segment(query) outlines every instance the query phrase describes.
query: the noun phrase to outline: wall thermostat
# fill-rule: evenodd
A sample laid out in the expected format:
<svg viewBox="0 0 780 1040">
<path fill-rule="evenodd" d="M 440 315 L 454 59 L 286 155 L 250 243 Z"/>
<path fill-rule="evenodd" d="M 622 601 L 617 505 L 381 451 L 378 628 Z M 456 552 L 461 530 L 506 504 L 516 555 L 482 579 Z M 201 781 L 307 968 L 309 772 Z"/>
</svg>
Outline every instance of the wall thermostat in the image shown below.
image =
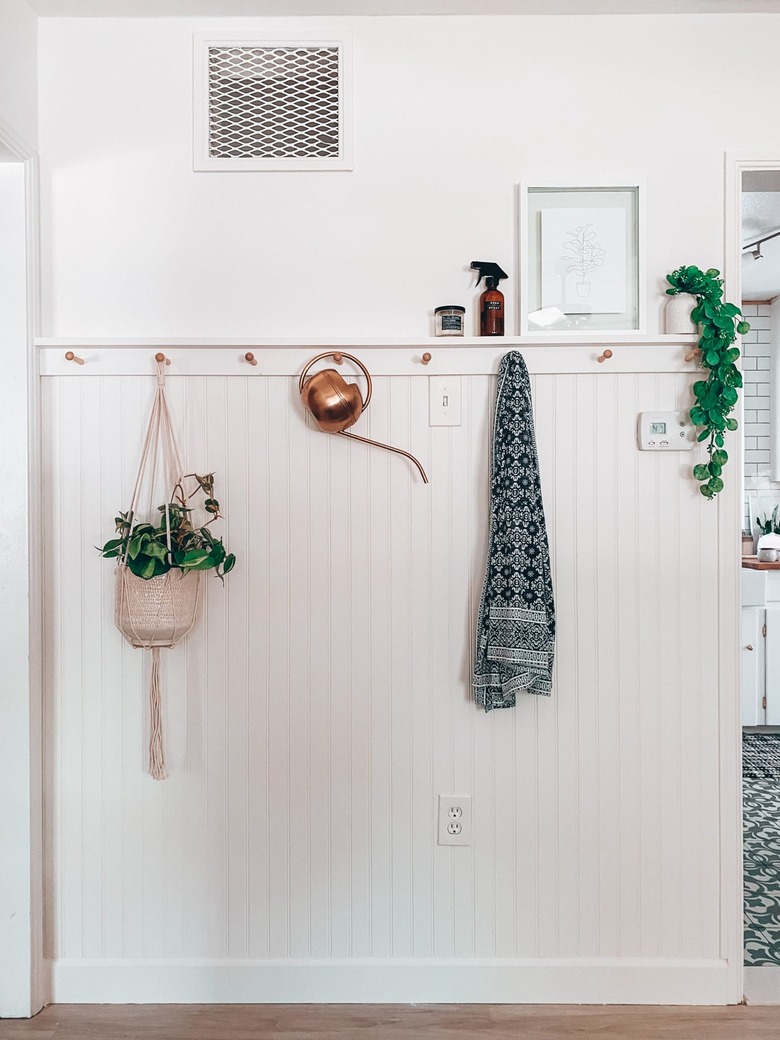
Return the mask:
<svg viewBox="0 0 780 1040">
<path fill-rule="evenodd" d="M 696 430 L 687 411 L 671 412 L 643 412 L 639 414 L 637 432 L 639 449 L 655 451 L 691 450 L 696 443 Z"/>
</svg>

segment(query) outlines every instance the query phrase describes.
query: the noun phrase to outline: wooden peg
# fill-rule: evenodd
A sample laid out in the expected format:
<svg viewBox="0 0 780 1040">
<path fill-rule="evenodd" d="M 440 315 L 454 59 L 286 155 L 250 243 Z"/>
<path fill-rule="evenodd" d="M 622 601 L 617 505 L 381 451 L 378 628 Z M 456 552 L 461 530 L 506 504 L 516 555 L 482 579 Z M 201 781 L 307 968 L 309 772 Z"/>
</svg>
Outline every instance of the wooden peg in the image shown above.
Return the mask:
<svg viewBox="0 0 780 1040">
<path fill-rule="evenodd" d="M 426 352 L 422 354 L 421 361 L 424 366 L 425 365 L 429 364 L 432 359 L 432 356 L 430 352 Z"/>
<path fill-rule="evenodd" d="M 340 366 L 343 362 L 343 354 L 340 352 L 334 352 L 332 355 L 333 361 Z"/>
<path fill-rule="evenodd" d="M 249 364 L 256 367 L 258 363 L 253 353 L 252 352 L 248 352 L 244 354 L 244 358 Z"/>
<path fill-rule="evenodd" d="M 158 362 L 165 362 L 166 366 L 171 364 L 171 360 L 166 357 L 162 352 L 155 353 L 155 360 Z"/>
<path fill-rule="evenodd" d="M 694 361 L 701 353 L 700 348 L 696 347 L 686 354 L 684 360 L 688 362 Z"/>
<path fill-rule="evenodd" d="M 72 351 L 67 351 L 65 354 L 65 359 L 76 363 L 79 365 L 85 365 L 85 360 L 78 356 Z"/>
<path fill-rule="evenodd" d="M 610 359 L 613 355 L 612 350 L 607 348 L 603 352 L 602 354 L 598 356 L 597 360 L 599 363 L 603 363 L 606 360 Z"/>
</svg>

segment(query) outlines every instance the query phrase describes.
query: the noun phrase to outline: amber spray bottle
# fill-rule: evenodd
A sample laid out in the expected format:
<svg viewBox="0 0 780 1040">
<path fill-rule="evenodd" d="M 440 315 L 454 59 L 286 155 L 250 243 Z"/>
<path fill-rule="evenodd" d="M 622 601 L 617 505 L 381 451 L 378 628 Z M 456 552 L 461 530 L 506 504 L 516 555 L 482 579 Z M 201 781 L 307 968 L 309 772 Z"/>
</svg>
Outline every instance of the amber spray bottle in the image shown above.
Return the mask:
<svg viewBox="0 0 780 1040">
<path fill-rule="evenodd" d="M 470 267 L 479 271 L 477 286 L 484 275 L 485 281 L 485 288 L 480 297 L 479 304 L 480 326 L 480 336 L 504 336 L 504 296 L 498 287 L 500 281 L 508 277 L 498 264 L 492 262 L 472 261 Z"/>
</svg>

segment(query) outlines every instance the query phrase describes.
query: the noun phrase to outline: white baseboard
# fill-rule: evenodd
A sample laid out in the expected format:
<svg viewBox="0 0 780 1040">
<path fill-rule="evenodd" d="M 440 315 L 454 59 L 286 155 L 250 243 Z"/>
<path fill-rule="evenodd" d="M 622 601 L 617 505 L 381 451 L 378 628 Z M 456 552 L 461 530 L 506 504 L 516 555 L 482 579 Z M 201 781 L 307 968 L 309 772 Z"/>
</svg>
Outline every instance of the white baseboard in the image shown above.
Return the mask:
<svg viewBox="0 0 780 1040">
<path fill-rule="evenodd" d="M 780 1004 L 780 965 L 776 966 L 758 966 L 754 967 L 746 966 L 744 970 L 744 994 L 746 1002 L 750 1005 L 775 1005 Z"/>
<path fill-rule="evenodd" d="M 283 961 L 217 960 L 89 960 L 61 959 L 50 962 L 54 1003 L 462 1003 L 723 1004 L 738 1002 L 742 997 L 733 993 L 734 977 L 723 960 L 621 959 L 543 960 L 287 960 Z"/>
</svg>

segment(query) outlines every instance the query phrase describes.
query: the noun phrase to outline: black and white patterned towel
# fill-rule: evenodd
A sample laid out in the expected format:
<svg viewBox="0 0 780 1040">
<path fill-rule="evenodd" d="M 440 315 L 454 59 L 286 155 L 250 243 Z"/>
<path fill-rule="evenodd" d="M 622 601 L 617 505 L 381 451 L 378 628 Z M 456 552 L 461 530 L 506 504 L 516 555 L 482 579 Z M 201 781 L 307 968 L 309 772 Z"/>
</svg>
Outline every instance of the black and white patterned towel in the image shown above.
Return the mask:
<svg viewBox="0 0 780 1040">
<path fill-rule="evenodd" d="M 502 358 L 499 373 L 492 452 L 490 538 L 486 574 L 477 626 L 473 683 L 476 701 L 488 710 L 514 706 L 517 692 L 544 695 L 551 694 L 555 636 L 554 600 L 534 430 L 530 383 L 525 363 L 519 351 L 511 351 Z"/>
</svg>

